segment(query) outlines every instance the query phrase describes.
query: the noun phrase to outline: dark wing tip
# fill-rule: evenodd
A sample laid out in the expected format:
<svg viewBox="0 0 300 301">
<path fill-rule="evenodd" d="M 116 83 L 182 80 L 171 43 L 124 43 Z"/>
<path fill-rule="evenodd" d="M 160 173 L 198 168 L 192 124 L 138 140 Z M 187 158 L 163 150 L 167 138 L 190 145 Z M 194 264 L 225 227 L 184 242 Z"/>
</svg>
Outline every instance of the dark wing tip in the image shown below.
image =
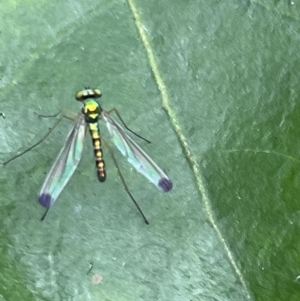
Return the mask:
<svg viewBox="0 0 300 301">
<path fill-rule="evenodd" d="M 173 185 L 171 181 L 172 180 L 170 180 L 166 178 L 161 178 L 158 184 L 158 186 L 165 192 L 167 192 L 171 190 Z"/>
<path fill-rule="evenodd" d="M 51 195 L 47 194 L 42 193 L 44 194 L 39 195 L 38 200 L 40 204 L 44 207 L 49 208 L 52 204 L 52 199 Z"/>
</svg>

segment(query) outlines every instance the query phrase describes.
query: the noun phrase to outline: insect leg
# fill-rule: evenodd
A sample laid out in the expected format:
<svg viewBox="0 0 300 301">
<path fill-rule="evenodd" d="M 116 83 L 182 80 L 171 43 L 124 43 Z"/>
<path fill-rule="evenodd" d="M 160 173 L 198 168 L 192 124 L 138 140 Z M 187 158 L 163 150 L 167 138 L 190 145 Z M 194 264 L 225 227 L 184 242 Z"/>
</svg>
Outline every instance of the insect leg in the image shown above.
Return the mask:
<svg viewBox="0 0 300 301">
<path fill-rule="evenodd" d="M 5 165 L 12 161 L 28 152 L 43 142 L 51 133 L 61 121 L 64 118 L 71 119 L 63 114 L 54 124 L 44 136 L 37 142 L 22 152 L 6 161 L 1 163 L 1 164 Z M 62 112 L 60 110 L 60 112 L 56 114 L 51 116 L 46 116 L 40 115 L 38 116 L 45 117 L 55 117 Z"/>
<path fill-rule="evenodd" d="M 128 127 L 120 115 L 117 109 L 115 108 L 113 108 L 106 112 L 109 114 L 113 112 L 115 112 L 121 122 L 125 128 L 136 136 L 145 141 L 148 143 L 151 143 L 151 141 L 150 141 L 136 133 Z"/>
<path fill-rule="evenodd" d="M 116 159 L 113 153 L 113 151 L 110 147 L 108 143 L 102 138 L 102 140 L 106 146 L 109 151 L 111 155 L 115 165 L 117 169 L 125 190 L 130 197 L 133 202 L 142 216 L 146 224 L 150 224 L 149 223 L 147 219 L 142 211 L 140 207 L 134 198 L 129 189 L 123 176 L 119 167 Z"/>
</svg>

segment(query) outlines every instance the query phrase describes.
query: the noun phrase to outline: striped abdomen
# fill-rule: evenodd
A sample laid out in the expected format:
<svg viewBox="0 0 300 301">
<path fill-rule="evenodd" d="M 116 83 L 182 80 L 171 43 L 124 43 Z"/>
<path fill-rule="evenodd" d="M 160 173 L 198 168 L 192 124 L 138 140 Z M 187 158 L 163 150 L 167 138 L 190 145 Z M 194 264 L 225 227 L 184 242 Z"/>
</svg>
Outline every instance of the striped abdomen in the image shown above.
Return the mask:
<svg viewBox="0 0 300 301">
<path fill-rule="evenodd" d="M 103 158 L 103 154 L 101 144 L 101 138 L 99 133 L 98 123 L 89 123 L 89 129 L 92 139 L 92 141 L 94 149 L 95 161 L 97 172 L 98 178 L 100 182 L 104 182 L 106 178 L 105 163 Z"/>
</svg>

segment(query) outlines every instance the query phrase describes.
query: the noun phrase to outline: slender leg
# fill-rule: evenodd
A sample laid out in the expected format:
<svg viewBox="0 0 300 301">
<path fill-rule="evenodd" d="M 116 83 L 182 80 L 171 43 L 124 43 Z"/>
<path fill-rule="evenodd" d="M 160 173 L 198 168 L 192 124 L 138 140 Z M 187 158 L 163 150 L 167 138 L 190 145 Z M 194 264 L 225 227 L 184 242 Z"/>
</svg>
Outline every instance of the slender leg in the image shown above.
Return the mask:
<svg viewBox="0 0 300 301">
<path fill-rule="evenodd" d="M 33 113 L 40 117 L 45 118 L 49 118 L 56 117 L 60 114 L 61 114 L 63 110 L 60 110 L 59 112 L 52 115 L 45 115 L 39 114 L 35 112 Z"/>
<path fill-rule="evenodd" d="M 62 115 L 54 124 L 44 136 L 37 142 L 19 154 L 13 157 L 6 161 L 1 163 L 1 164 L 5 165 L 12 161 L 28 152 L 43 142 L 51 133 L 61 121 L 63 118 L 72 119 L 64 115 Z M 41 117 L 55 117 L 59 115 L 62 111 L 61 111 L 57 113 L 57 114 L 49 116 L 45 116 L 37 114 L 38 115 Z"/>
<path fill-rule="evenodd" d="M 50 208 L 51 207 L 48 207 L 43 215 L 40 220 L 41 221 L 43 221 L 45 218 Z"/>
<path fill-rule="evenodd" d="M 101 138 L 104 143 L 108 149 L 111 155 L 115 165 L 117 169 L 125 190 L 130 197 L 133 202 L 142 216 L 146 224 L 150 224 L 149 223 L 147 219 L 139 206 L 131 193 L 122 174 L 112 150 L 107 142 L 102 138 Z"/>
<path fill-rule="evenodd" d="M 108 113 L 109 114 L 113 112 L 115 112 L 121 122 L 126 129 L 141 139 L 147 142 L 147 143 L 151 143 L 150 141 L 136 133 L 127 126 L 122 118 L 116 108 L 113 108 L 109 110 Z"/>
<path fill-rule="evenodd" d="M 51 115 L 44 115 L 36 113 L 35 114 L 40 117 L 45 118 L 51 118 L 56 117 L 61 114 L 63 115 L 63 117 L 72 121 L 74 121 L 75 116 L 76 118 L 76 113 L 74 117 L 74 118 L 69 117 L 64 114 L 66 113 L 73 114 L 74 116 L 74 112 L 68 110 L 62 109 L 64 110 L 60 110 L 58 113 Z"/>
</svg>

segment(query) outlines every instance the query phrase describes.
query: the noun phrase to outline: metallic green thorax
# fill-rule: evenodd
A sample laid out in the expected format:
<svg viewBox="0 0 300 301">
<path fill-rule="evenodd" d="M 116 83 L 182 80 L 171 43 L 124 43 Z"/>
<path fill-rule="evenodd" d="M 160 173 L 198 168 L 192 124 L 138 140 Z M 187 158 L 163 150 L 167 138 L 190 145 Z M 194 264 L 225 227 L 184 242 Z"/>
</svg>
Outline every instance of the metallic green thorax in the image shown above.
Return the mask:
<svg viewBox="0 0 300 301">
<path fill-rule="evenodd" d="M 99 98 L 103 95 L 99 89 L 86 89 L 81 91 L 77 92 L 75 96 L 76 100 L 80 101 L 84 103 L 84 107 L 82 109 L 83 114 L 84 112 L 85 118 L 87 123 L 93 123 L 97 122 L 102 111 L 102 109 L 100 105 L 95 99 Z"/>
</svg>

